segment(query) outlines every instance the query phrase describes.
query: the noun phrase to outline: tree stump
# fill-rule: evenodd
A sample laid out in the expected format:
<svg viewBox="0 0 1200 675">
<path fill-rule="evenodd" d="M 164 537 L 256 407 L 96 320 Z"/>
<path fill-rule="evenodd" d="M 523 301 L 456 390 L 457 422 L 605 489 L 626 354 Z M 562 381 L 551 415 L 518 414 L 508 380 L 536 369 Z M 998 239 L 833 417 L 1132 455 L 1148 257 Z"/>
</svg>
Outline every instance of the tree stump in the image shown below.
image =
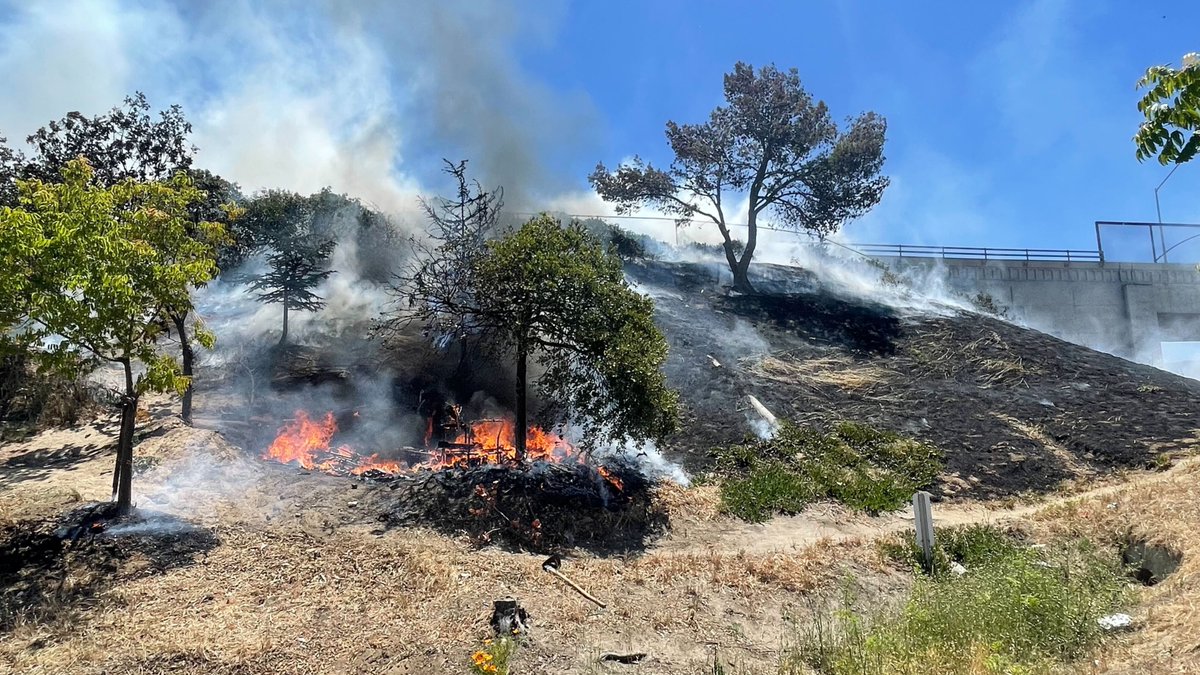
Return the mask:
<svg viewBox="0 0 1200 675">
<path fill-rule="evenodd" d="M 528 615 L 526 611 L 515 598 L 508 597 L 494 600 L 494 606 L 490 624 L 497 636 L 504 636 L 525 635 L 528 629 Z"/>
</svg>

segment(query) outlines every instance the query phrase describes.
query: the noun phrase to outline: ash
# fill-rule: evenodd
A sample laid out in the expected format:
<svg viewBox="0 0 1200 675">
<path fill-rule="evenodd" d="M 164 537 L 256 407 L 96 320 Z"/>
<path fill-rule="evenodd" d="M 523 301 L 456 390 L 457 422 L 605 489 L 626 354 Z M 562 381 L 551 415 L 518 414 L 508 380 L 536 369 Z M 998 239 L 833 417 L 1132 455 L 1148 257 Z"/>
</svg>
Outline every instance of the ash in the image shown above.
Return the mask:
<svg viewBox="0 0 1200 675">
<path fill-rule="evenodd" d="M 398 492 L 393 507 L 379 518 L 390 526 L 423 525 L 451 535 L 466 535 L 479 545 L 495 544 L 518 550 L 549 552 L 582 549 L 598 553 L 632 552 L 643 549 L 666 530 L 667 515 L 652 499 L 655 483 L 630 461 L 607 461 L 604 469 L 587 463 L 554 463 L 535 460 L 524 465 L 487 465 L 446 469 L 393 479 L 390 486 Z"/>
</svg>

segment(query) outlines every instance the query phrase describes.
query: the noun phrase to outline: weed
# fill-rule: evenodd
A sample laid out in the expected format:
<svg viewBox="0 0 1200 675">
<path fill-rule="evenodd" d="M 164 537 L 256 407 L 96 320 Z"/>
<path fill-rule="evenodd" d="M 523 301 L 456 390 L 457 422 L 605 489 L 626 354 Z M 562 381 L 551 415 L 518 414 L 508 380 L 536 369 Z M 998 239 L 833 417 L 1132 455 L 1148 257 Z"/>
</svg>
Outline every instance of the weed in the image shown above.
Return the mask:
<svg viewBox="0 0 1200 675">
<path fill-rule="evenodd" d="M 963 525 L 935 529 L 934 566 L 934 575 L 947 573 L 952 562 L 961 564 L 969 571 L 1015 555 L 1022 547 L 1013 535 L 995 526 L 986 524 Z M 877 546 L 884 557 L 904 567 L 916 569 L 921 566 L 922 553 L 916 542 L 914 533 L 910 531 L 879 540 Z"/>
<path fill-rule="evenodd" d="M 1162 387 L 1156 385 L 1150 384 L 1142 384 L 1137 387 L 1137 391 L 1140 393 L 1154 393 L 1163 391 Z"/>
<path fill-rule="evenodd" d="M 517 648 L 517 640 L 507 636 L 502 636 L 494 640 L 489 639 L 484 641 L 484 648 L 473 653 L 471 659 L 471 672 L 477 675 L 509 675 L 510 661 Z"/>
<path fill-rule="evenodd" d="M 1170 453 L 1164 452 L 1156 456 L 1153 462 L 1153 467 L 1155 470 L 1162 471 L 1169 469 L 1173 464 L 1173 459 Z"/>
<path fill-rule="evenodd" d="M 729 448 L 719 452 L 719 467 L 726 479 L 722 486 L 722 509 L 748 521 L 762 522 L 774 513 L 796 513 L 815 499 L 829 498 L 872 514 L 900 508 L 915 491 L 931 484 L 942 468 L 942 455 L 937 449 L 910 439 L 859 424 L 842 422 L 829 433 L 785 423 L 773 439 Z"/>
<path fill-rule="evenodd" d="M 909 598 L 897 608 L 859 615 L 844 607 L 822 613 L 798 634 L 796 644 L 784 652 L 781 673 L 817 672 L 843 674 L 904 672 L 1024 672 L 1049 670 L 1080 657 L 1095 646 L 1103 636 L 1097 619 L 1120 604 L 1127 593 L 1119 565 L 1084 541 L 1041 555 L 1029 549 L 999 546 L 993 536 L 978 533 L 964 538 L 970 551 L 979 546 L 988 559 L 964 576 L 919 577 Z"/>
</svg>

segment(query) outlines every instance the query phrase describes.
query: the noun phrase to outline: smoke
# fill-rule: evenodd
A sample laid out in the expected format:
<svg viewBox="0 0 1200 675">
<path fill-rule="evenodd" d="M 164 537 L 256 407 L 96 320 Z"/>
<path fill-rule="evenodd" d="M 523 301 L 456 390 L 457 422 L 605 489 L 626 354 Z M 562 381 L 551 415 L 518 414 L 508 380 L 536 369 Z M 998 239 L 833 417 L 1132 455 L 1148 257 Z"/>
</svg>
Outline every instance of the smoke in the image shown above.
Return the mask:
<svg viewBox="0 0 1200 675">
<path fill-rule="evenodd" d="M 328 185 L 389 213 L 410 212 L 419 193 L 439 175 L 441 157 L 471 159 L 473 175 L 488 185 L 504 184 L 512 206 L 531 207 L 535 199 L 566 187 L 561 177 L 581 174 L 563 169 L 581 149 L 594 156 L 597 122 L 590 100 L 579 92 L 557 91 L 524 72 L 515 49 L 549 49 L 562 4 L 523 5 L 502 0 L 451 0 L 435 3 L 364 2 L 297 5 L 280 0 L 263 3 L 231 1 L 156 6 L 98 0 L 78 3 L 68 13 L 35 3 L 15 4 L 0 17 L 0 68 L 11 74 L 0 106 L 0 129 L 13 141 L 74 109 L 90 115 L 109 109 L 135 90 L 145 91 L 156 107 L 180 102 L 195 128 L 198 164 L 240 184 L 246 192 L 275 187 L 311 194 Z M 43 48 L 48 44 L 74 44 L 69 52 Z"/>
</svg>

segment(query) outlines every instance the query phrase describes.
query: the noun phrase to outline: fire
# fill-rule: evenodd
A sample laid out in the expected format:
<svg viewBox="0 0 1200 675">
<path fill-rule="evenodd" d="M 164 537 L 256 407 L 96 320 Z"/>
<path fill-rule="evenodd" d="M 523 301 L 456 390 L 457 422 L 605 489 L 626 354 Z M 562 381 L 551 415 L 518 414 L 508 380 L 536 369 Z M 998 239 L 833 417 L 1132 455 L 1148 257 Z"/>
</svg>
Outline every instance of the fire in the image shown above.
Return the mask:
<svg viewBox="0 0 1200 675">
<path fill-rule="evenodd" d="M 377 454 L 361 455 L 348 445 L 332 446 L 332 440 L 339 428 L 331 411 L 316 421 L 304 411 L 296 411 L 294 419 L 286 424 L 261 457 L 286 464 L 296 464 L 306 469 L 339 475 L 360 475 L 370 472 L 394 475 L 484 464 L 517 464 L 516 427 L 512 419 L 489 419 L 473 422 L 468 429 L 457 434 L 453 442 L 439 444 L 437 448 L 427 449 L 428 460 L 412 463 L 383 458 Z M 559 434 L 532 425 L 527 431 L 525 459 L 560 463 L 585 461 L 585 456 Z M 624 488 L 622 480 L 603 466 L 597 466 L 599 473 L 618 492 Z M 426 447 L 432 442 L 432 421 L 425 430 Z"/>
</svg>

